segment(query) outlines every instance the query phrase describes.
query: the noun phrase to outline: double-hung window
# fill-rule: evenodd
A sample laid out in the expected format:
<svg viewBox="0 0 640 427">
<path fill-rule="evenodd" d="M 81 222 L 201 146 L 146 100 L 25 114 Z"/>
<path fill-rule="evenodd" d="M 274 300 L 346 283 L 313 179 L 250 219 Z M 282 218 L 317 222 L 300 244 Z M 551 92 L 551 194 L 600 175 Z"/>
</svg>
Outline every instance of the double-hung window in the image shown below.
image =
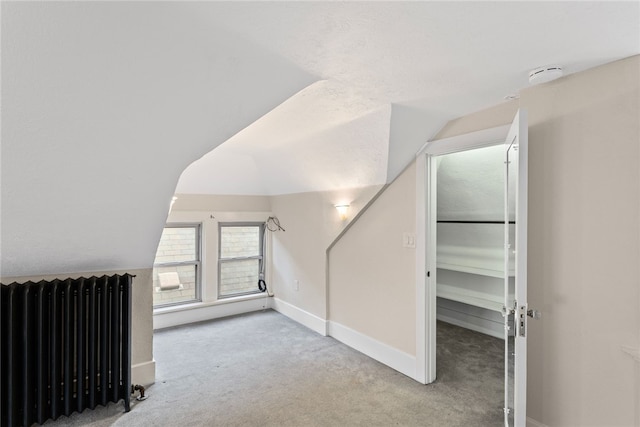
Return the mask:
<svg viewBox="0 0 640 427">
<path fill-rule="evenodd" d="M 224 298 L 261 292 L 258 287 L 260 275 L 263 271 L 264 253 L 263 243 L 264 231 L 264 223 L 219 223 L 218 291 L 218 298 Z"/>
<path fill-rule="evenodd" d="M 201 300 L 200 284 L 201 280 L 200 235 L 200 224 L 168 224 L 163 231 L 156 255 L 153 272 L 153 306 L 158 307 L 192 302 Z"/>
</svg>

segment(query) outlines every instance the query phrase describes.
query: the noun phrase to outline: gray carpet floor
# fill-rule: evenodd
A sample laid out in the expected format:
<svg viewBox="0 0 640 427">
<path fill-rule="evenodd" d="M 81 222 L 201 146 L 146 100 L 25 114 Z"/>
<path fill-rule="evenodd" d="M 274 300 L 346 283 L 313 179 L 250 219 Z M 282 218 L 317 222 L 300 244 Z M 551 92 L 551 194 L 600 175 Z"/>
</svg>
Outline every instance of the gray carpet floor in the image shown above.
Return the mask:
<svg viewBox="0 0 640 427">
<path fill-rule="evenodd" d="M 142 401 L 132 400 L 132 410 L 125 414 L 121 402 L 45 423 L 56 426 L 498 426 L 502 425 L 503 373 L 503 341 L 444 323 L 438 323 L 438 353 L 437 382 L 425 386 L 329 337 L 323 337 L 271 310 L 253 313 L 159 331 L 154 334 L 154 354 L 157 364 L 156 383 L 147 389 L 148 400 Z"/>
</svg>

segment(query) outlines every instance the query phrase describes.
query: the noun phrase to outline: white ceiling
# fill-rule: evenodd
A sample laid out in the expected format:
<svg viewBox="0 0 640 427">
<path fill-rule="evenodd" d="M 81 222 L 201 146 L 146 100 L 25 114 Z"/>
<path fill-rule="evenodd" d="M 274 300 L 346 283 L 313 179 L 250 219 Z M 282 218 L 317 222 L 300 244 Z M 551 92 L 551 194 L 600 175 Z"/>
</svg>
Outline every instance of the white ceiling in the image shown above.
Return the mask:
<svg viewBox="0 0 640 427">
<path fill-rule="evenodd" d="M 352 90 L 335 81 L 322 80 L 307 87 L 228 140 L 193 164 L 183 173 L 176 189 L 176 193 L 217 194 L 262 194 L 266 195 L 360 187 L 372 184 L 385 182 L 388 154 L 389 128 L 391 110 L 389 105 L 360 97 Z"/>
<path fill-rule="evenodd" d="M 640 53 L 638 2 L 292 2 L 82 2 L 1 2 L 2 139 L 1 154 L 1 272 L 3 276 L 145 268 L 151 265 L 173 193 L 276 194 L 364 186 L 391 181 L 423 146 L 448 120 L 495 104 L 527 85 L 527 71 L 539 66 L 560 64 L 570 73 Z"/>
<path fill-rule="evenodd" d="M 319 80 L 301 91 L 186 169 L 176 189 L 176 193 L 227 194 L 276 194 L 326 190 L 384 183 L 393 179 L 411 159 L 416 150 L 450 119 L 496 104 L 528 85 L 528 71 L 540 66 L 561 65 L 568 74 L 639 53 L 638 26 L 638 2 L 284 2 L 207 4 L 195 5 L 191 12 L 206 25 L 220 29 L 232 40 L 239 37 L 249 40 L 256 48 L 275 54 Z"/>
</svg>

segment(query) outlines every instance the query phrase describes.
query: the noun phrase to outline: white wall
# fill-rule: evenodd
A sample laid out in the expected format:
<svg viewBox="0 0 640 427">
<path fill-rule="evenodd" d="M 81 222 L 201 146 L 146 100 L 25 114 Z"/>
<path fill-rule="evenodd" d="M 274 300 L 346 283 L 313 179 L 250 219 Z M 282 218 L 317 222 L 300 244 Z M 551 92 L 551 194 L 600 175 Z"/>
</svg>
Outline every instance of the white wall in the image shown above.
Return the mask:
<svg viewBox="0 0 640 427">
<path fill-rule="evenodd" d="M 271 208 L 269 196 L 249 196 L 227 195 L 186 194 L 176 194 L 177 198 L 172 208 L 172 212 L 185 211 L 194 211 L 211 212 L 215 211 L 222 212 L 269 212 Z"/>
<path fill-rule="evenodd" d="M 640 348 L 640 271 L 640 119 L 640 56 L 588 71 L 542 87 L 523 91 L 520 104 L 529 110 L 530 138 L 529 263 L 530 305 L 542 309 L 543 318 L 530 337 L 532 361 L 530 365 L 530 414 L 548 425 L 640 425 L 640 405 L 638 363 L 622 351 L 622 345 Z"/>
<path fill-rule="evenodd" d="M 640 346 L 640 270 L 640 150 L 639 91 L 640 57 L 636 56 L 522 91 L 519 105 L 529 111 L 529 305 L 542 311 L 542 320 L 530 322 L 528 356 L 528 416 L 549 426 L 640 426 L 640 370 L 638 362 L 623 351 L 623 345 L 637 352 Z M 517 106 L 510 104 L 503 105 L 451 122 L 438 137 L 448 137 L 510 122 Z"/>
<path fill-rule="evenodd" d="M 330 321 L 351 329 L 394 349 L 412 356 L 416 355 L 416 309 L 415 248 L 403 248 L 403 233 L 415 234 L 415 195 L 416 177 L 415 165 L 412 165 L 387 188 L 351 227 L 329 252 L 329 317 Z"/>
<path fill-rule="evenodd" d="M 347 224 L 372 198 L 381 186 L 374 186 L 333 192 L 320 192 L 273 196 L 271 200 L 272 211 L 279 219 L 286 231 L 275 233 L 273 237 L 273 278 L 275 297 L 280 300 L 320 319 L 326 320 L 326 249 Z M 350 204 L 348 219 L 344 221 L 340 219 L 334 205 L 344 203 Z M 296 279 L 299 283 L 297 291 L 294 286 Z"/>
</svg>

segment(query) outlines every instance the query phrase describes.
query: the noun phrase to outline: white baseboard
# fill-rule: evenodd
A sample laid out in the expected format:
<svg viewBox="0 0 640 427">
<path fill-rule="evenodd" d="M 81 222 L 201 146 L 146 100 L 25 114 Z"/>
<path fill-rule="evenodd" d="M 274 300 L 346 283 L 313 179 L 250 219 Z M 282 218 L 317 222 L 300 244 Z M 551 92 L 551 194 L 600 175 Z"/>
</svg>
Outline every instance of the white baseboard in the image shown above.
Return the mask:
<svg viewBox="0 0 640 427">
<path fill-rule="evenodd" d="M 416 357 L 399 350 L 352 329 L 335 322 L 328 321 L 328 335 L 341 342 L 384 364 L 413 379 L 417 380 L 416 365 Z"/>
<path fill-rule="evenodd" d="M 527 417 L 527 427 L 548 427 L 548 426 L 535 420 L 531 418 Z"/>
<path fill-rule="evenodd" d="M 271 307 L 270 298 L 260 297 L 261 298 L 248 299 L 239 301 L 215 303 L 216 304 L 205 304 L 181 307 L 177 310 L 173 311 L 160 312 L 156 311 L 153 315 L 153 330 L 203 321 L 261 310 Z"/>
<path fill-rule="evenodd" d="M 149 361 L 133 365 L 132 364 L 131 371 L 131 380 L 132 385 L 139 384 L 147 387 L 155 382 L 155 360 Z"/>
<path fill-rule="evenodd" d="M 271 308 L 316 332 L 324 336 L 327 336 L 327 324 L 326 320 L 299 308 L 278 298 L 272 298 L 271 304 Z"/>
</svg>

